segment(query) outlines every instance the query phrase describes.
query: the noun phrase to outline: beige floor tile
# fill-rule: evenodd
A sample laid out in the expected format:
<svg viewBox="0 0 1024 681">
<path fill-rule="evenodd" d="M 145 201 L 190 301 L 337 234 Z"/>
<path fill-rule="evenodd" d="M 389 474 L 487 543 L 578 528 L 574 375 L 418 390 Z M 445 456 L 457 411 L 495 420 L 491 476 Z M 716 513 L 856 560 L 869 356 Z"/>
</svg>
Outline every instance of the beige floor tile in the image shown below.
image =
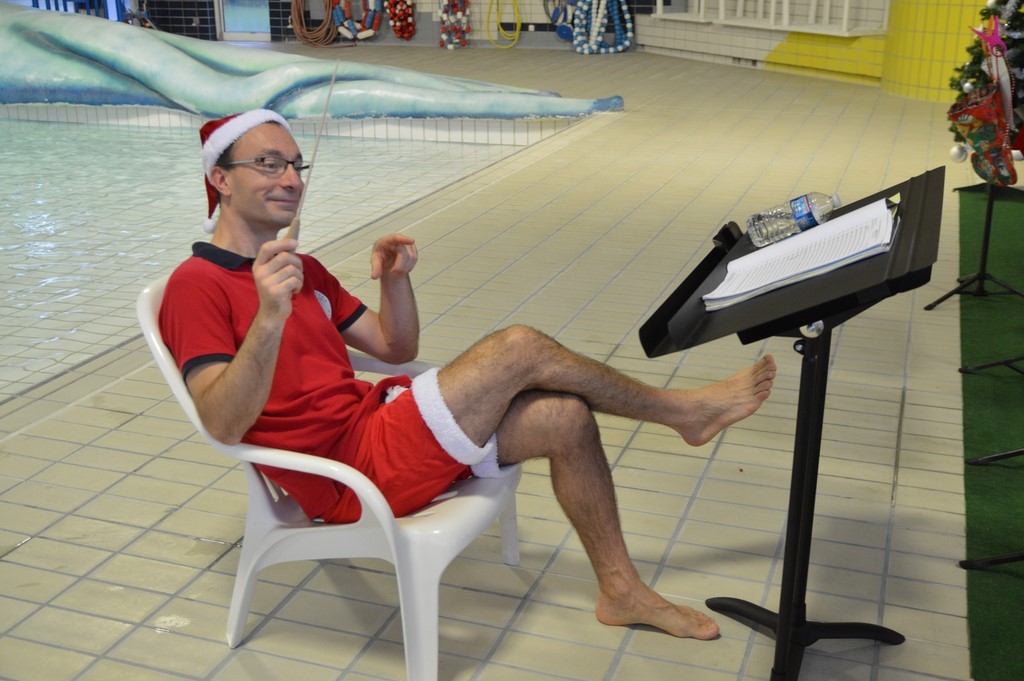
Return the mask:
<svg viewBox="0 0 1024 681">
<path fill-rule="evenodd" d="M 0 500 L 0 527 L 14 533 L 33 535 L 60 519 L 60 514 L 55 512 Z"/>
<path fill-rule="evenodd" d="M 86 446 L 75 451 L 63 459 L 62 463 L 124 473 L 132 472 L 150 460 L 151 456 L 140 454 L 90 446 Z"/>
<path fill-rule="evenodd" d="M 896 504 L 903 506 L 909 506 L 937 511 L 942 511 L 952 508 L 963 508 L 963 495 L 962 490 L 954 491 L 947 491 L 902 485 L 897 486 Z M 956 481 L 952 480 L 948 484 L 952 487 L 957 486 Z"/>
<path fill-rule="evenodd" d="M 885 552 L 881 549 L 868 547 L 861 544 L 850 544 L 842 542 L 833 541 L 829 538 L 820 538 L 815 541 L 812 547 L 811 564 L 826 567 L 846 568 L 876 574 L 882 574 L 885 558 Z"/>
<path fill-rule="evenodd" d="M 102 617 L 132 622 L 140 622 L 144 619 L 167 599 L 165 595 L 119 585 L 89 580 L 79 580 L 50 601 L 52 605 Z"/>
<path fill-rule="evenodd" d="M 565 678 L 563 677 L 556 677 L 549 674 L 526 670 L 520 667 L 513 667 L 495 663 L 491 663 L 486 666 L 478 677 L 481 681 L 551 681 L 557 678 Z"/>
<path fill-rule="evenodd" d="M 894 576 L 953 586 L 964 587 L 967 579 L 967 573 L 959 567 L 958 561 L 942 558 L 909 554 L 898 552 L 892 552 L 889 567 L 889 573 Z"/>
<path fill-rule="evenodd" d="M 207 676 L 221 661 L 225 656 L 226 646 L 221 642 L 212 642 L 175 633 L 165 629 L 138 628 L 107 654 L 109 658 L 200 678 Z"/>
<path fill-rule="evenodd" d="M 220 516 L 227 516 L 240 519 L 244 519 L 247 509 L 247 496 L 244 492 L 230 491 L 221 489 L 207 488 L 198 494 L 186 503 L 187 508 L 194 511 Z"/>
<path fill-rule="evenodd" d="M 394 608 L 385 606 L 332 596 L 326 594 L 307 591 L 300 591 L 292 596 L 275 614 L 275 618 L 296 622 L 320 628 L 326 628 L 353 633 L 369 637 L 374 635 L 394 613 Z"/>
<path fill-rule="evenodd" d="M 887 540 L 888 528 L 878 523 L 871 523 L 845 518 L 827 516 L 816 519 L 814 529 L 814 537 L 826 541 L 830 541 L 877 549 L 885 549 Z"/>
<path fill-rule="evenodd" d="M 109 433 L 93 441 L 92 445 L 133 452 L 152 454 L 159 454 L 175 443 L 176 439 L 117 430 Z M 132 400 L 137 399 L 131 396 Z"/>
<path fill-rule="evenodd" d="M 28 428 L 23 431 L 26 435 L 35 435 L 57 440 L 73 443 L 86 444 L 106 434 L 107 427 L 61 422 L 57 422 Z"/>
<path fill-rule="evenodd" d="M 126 477 L 107 491 L 111 494 L 135 500 L 154 502 L 171 505 L 178 505 L 189 499 L 200 491 L 200 487 L 179 482 L 174 482 L 134 475 Z"/>
<path fill-rule="evenodd" d="M 357 672 L 362 672 L 366 675 L 357 673 L 352 676 L 356 679 L 384 679 L 396 681 L 406 678 L 404 652 L 400 644 L 388 641 L 378 640 L 368 647 L 352 667 Z M 439 677 L 443 674 L 449 678 L 454 678 L 453 671 L 457 664 L 450 664 L 448 656 L 442 656 L 439 665 Z"/>
<path fill-rule="evenodd" d="M 711 522 L 758 530 L 780 532 L 785 526 L 786 515 L 784 510 L 771 510 L 753 507 L 744 504 L 724 502 L 708 499 L 700 498 L 695 500 L 688 515 L 689 520 Z"/>
<path fill-rule="evenodd" d="M 127 413 L 74 405 L 60 411 L 54 415 L 57 420 L 63 422 L 109 428 L 116 428 L 131 420 L 134 416 Z"/>
<path fill-rule="evenodd" d="M 908 641 L 908 644 L 897 646 L 881 646 L 880 651 L 880 663 L 886 666 L 956 679 L 971 679 L 969 661 L 965 648 L 958 646 L 949 646 L 930 642 Z"/>
<path fill-rule="evenodd" d="M 233 548 L 233 543 L 206 540 L 193 536 L 184 536 L 151 530 L 122 550 L 124 554 L 196 568 L 206 568 L 217 562 L 223 555 Z"/>
<path fill-rule="evenodd" d="M 935 584 L 897 577 L 890 577 L 886 584 L 886 602 L 905 607 L 914 607 L 939 613 L 961 617 L 967 617 L 966 604 L 963 598 L 964 586 L 952 586 L 941 584 Z"/>
<path fill-rule="evenodd" d="M 0 633 L 4 633 L 25 619 L 40 607 L 36 604 L 4 596 L 0 596 Z"/>
<path fill-rule="evenodd" d="M 502 642 L 501 646 L 492 659 L 496 662 L 533 671 L 553 674 L 572 679 L 587 679 L 602 678 L 612 666 L 615 655 L 614 651 L 598 647 L 555 639 L 551 639 L 517 632 L 510 632 Z"/>
<path fill-rule="evenodd" d="M 338 669 L 319 666 L 292 659 L 245 650 L 240 650 L 210 677 L 213 681 L 274 681 L 278 679 L 295 677 L 310 681 L 333 681 L 338 678 Z"/>
<path fill-rule="evenodd" d="M 170 594 L 174 593 L 196 576 L 197 570 L 191 567 L 169 564 L 162 561 L 126 555 L 116 555 L 93 572 L 90 577 L 107 582 Z"/>
<path fill-rule="evenodd" d="M 12 635 L 26 639 L 97 655 L 105 652 L 132 629 L 132 624 L 53 608 L 43 608 L 28 618 L 17 627 L 11 631 Z"/>
<path fill-rule="evenodd" d="M 967 624 L 967 618 L 951 615 L 946 615 L 914 608 L 905 608 L 891 605 L 886 607 L 882 624 L 898 631 L 911 631 L 918 632 L 918 638 L 945 645 L 965 647 Z"/>
<path fill-rule="evenodd" d="M 28 456 L 24 456 L 8 453 L 0 454 L 3 467 L 4 476 L 20 480 L 24 480 L 29 478 L 51 465 L 48 461 Z M 13 480 L 11 484 L 17 484 Z"/>
<path fill-rule="evenodd" d="M 80 681 L 178 681 L 182 678 L 178 675 L 136 665 L 104 659 L 100 659 L 79 677 Z"/>
<path fill-rule="evenodd" d="M 477 590 L 523 598 L 534 584 L 537 577 L 536 572 L 522 568 L 462 558 L 455 558 L 442 575 L 442 582 L 446 584 L 472 590 Z"/>
<path fill-rule="evenodd" d="M 770 557 L 776 554 L 778 542 L 778 533 L 768 532 L 712 523 L 705 523 L 697 521 L 689 521 L 683 527 L 679 535 L 679 541 L 686 543 L 710 547 L 723 546 L 735 551 L 740 551 L 757 555 Z"/>
<path fill-rule="evenodd" d="M 202 487 L 209 485 L 224 474 L 224 468 L 168 458 L 160 457 L 152 460 L 136 472 L 140 476 L 162 480 L 186 483 Z"/>
<path fill-rule="evenodd" d="M 0 451 L 29 456 L 50 461 L 57 461 L 62 459 L 77 448 L 76 442 L 63 442 L 49 438 L 19 434 L 0 441 Z"/>
<path fill-rule="evenodd" d="M 165 504 L 136 499 L 131 499 L 110 494 L 97 497 L 77 510 L 78 513 L 86 518 L 118 524 L 140 527 L 148 527 L 165 517 L 173 507 Z"/>
<path fill-rule="evenodd" d="M 726 597 L 737 598 L 759 604 L 765 603 L 764 596 L 766 589 L 764 583 L 742 578 L 735 578 L 720 574 L 688 569 L 683 569 L 667 567 L 661 571 L 656 582 L 651 586 L 671 601 L 706 611 L 702 601 L 714 597 Z M 774 606 L 778 601 L 768 601 Z"/>
<path fill-rule="evenodd" d="M 472 591 L 461 588 L 442 586 L 440 592 L 440 612 L 446 616 L 495 627 L 504 627 L 509 623 L 521 601 L 517 598 L 503 595 Z"/>
<path fill-rule="evenodd" d="M 737 678 L 735 672 L 729 672 L 706 668 L 695 664 L 687 664 L 683 665 L 666 662 L 662 660 L 634 655 L 625 655 L 616 668 L 615 673 L 610 677 L 618 681 L 646 678 L 647 679 L 668 678 L 682 674 L 694 678 L 710 681 L 726 681 Z"/>
<path fill-rule="evenodd" d="M 928 674 L 920 674 L 913 672 L 900 669 L 896 669 L 881 667 L 877 677 L 878 681 L 931 681 L 934 677 Z"/>
<path fill-rule="evenodd" d="M 239 541 L 242 536 L 244 528 L 244 523 L 241 518 L 199 511 L 188 508 L 181 508 L 168 515 L 166 519 L 157 525 L 157 529 L 187 536 L 199 535 L 200 540 L 225 543 L 234 543 Z"/>
<path fill-rule="evenodd" d="M 348 666 L 365 647 L 369 639 L 345 632 L 309 626 L 295 622 L 273 619 L 267 621 L 247 639 L 246 646 L 247 650 L 281 656 L 327 667 L 340 668 Z"/>
<path fill-rule="evenodd" d="M 225 653 L 227 652 L 225 630 L 226 632 L 227 608 L 184 598 L 176 598 L 169 601 L 152 615 L 146 622 L 147 625 L 161 631 L 169 631 L 205 639 L 225 644 Z"/>
<path fill-rule="evenodd" d="M 28 601 L 40 603 L 46 602 L 65 589 L 75 583 L 75 577 L 29 566 L 23 566 L 12 562 L 0 561 L 0 594 L 11 597 Z"/>
<path fill-rule="evenodd" d="M 0 638 L 0 659 L 3 659 L 3 675 L 13 681 L 70 681 L 94 659 L 88 655 L 11 637 Z"/>
<path fill-rule="evenodd" d="M 110 551 L 36 537 L 29 541 L 22 543 L 18 548 L 4 556 L 4 560 L 13 563 L 60 573 L 81 576 L 86 574 L 111 556 Z"/>
<path fill-rule="evenodd" d="M 94 492 L 49 484 L 27 481 L 16 486 L 1 495 L 0 499 L 4 502 L 16 505 L 30 506 L 60 513 L 67 513 L 85 504 L 95 496 Z"/>
<path fill-rule="evenodd" d="M 32 477 L 34 482 L 97 492 L 103 491 L 122 479 L 122 474 L 115 471 L 101 470 L 89 467 L 60 463 L 56 463 Z"/>
<path fill-rule="evenodd" d="M 771 572 L 775 563 L 774 552 L 770 555 L 747 551 L 741 545 L 737 545 L 732 549 L 704 546 L 682 542 L 673 543 L 666 565 L 693 571 L 711 573 L 741 579 L 766 580 Z"/>
</svg>

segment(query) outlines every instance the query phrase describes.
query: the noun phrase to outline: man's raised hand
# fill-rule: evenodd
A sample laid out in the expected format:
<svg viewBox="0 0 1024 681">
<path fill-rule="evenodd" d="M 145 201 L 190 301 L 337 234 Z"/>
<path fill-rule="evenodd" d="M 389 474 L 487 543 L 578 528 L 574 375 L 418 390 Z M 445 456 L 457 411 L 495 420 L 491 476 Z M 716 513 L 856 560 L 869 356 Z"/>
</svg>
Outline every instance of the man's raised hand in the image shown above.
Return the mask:
<svg viewBox="0 0 1024 681">
<path fill-rule="evenodd" d="M 414 268 L 418 260 L 418 255 L 414 239 L 402 234 L 391 234 L 380 239 L 375 243 L 371 255 L 371 278 L 377 280 L 386 274 L 401 276 L 408 275 Z"/>
</svg>

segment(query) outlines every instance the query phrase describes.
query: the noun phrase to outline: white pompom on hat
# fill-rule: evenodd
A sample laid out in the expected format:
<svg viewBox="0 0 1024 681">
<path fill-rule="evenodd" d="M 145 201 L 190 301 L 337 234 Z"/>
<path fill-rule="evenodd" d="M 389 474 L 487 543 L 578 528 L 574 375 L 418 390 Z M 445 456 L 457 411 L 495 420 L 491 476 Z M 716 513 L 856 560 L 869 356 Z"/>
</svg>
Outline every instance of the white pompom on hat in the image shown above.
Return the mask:
<svg viewBox="0 0 1024 681">
<path fill-rule="evenodd" d="M 210 182 L 210 174 L 217 161 L 228 147 L 253 128 L 268 122 L 275 122 L 291 132 L 290 126 L 280 114 L 266 109 L 258 109 L 206 122 L 200 129 L 200 136 L 203 147 L 202 156 L 208 205 L 208 218 L 202 223 L 205 231 L 212 234 L 216 223 L 213 219 L 213 214 L 219 202 L 219 194 Z"/>
</svg>

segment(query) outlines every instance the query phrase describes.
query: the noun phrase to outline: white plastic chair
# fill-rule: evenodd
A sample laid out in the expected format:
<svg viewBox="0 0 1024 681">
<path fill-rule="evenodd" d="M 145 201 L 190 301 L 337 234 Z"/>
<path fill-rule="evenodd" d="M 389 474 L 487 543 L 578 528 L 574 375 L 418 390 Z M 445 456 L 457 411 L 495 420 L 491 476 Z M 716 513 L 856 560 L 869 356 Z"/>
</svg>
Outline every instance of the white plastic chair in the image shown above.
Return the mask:
<svg viewBox="0 0 1024 681">
<path fill-rule="evenodd" d="M 519 555 L 515 493 L 522 472 L 518 468 L 505 478 L 476 478 L 460 481 L 426 507 L 406 517 L 395 518 L 382 494 L 364 474 L 342 463 L 311 455 L 244 444 L 226 445 L 212 438 L 203 426 L 184 381 L 159 331 L 158 316 L 167 277 L 145 288 L 137 301 L 137 314 L 145 338 L 165 378 L 191 422 L 214 448 L 241 461 L 248 480 L 248 507 L 242 547 L 227 623 L 227 643 L 233 648 L 242 643 L 248 611 L 259 571 L 271 565 L 290 561 L 366 557 L 381 558 L 393 563 L 397 577 L 408 681 L 436 681 L 438 670 L 439 583 L 443 572 L 452 560 L 498 518 L 502 537 L 504 563 L 517 566 Z M 295 502 L 258 471 L 255 463 L 325 476 L 346 485 L 358 495 L 363 511 L 359 522 L 337 525 L 311 522 Z M 430 366 L 420 362 L 392 365 L 352 352 L 355 370 L 384 374 L 418 374 Z"/>
</svg>

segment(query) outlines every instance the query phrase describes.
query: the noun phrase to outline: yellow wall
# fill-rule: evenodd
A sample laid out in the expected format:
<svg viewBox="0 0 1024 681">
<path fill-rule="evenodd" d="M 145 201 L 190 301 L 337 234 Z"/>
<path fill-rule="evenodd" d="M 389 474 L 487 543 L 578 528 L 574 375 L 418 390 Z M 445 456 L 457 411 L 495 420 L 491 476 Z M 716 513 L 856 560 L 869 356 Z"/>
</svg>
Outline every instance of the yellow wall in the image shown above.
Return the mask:
<svg viewBox="0 0 1024 681">
<path fill-rule="evenodd" d="M 975 38 L 968 28 L 979 24 L 984 0 L 893 0 L 890 10 L 888 30 L 885 36 L 847 38 L 799 33 L 790 33 L 772 49 L 765 59 L 766 69 L 810 73 L 847 80 L 880 84 L 884 90 L 904 96 L 932 101 L 953 101 L 955 93 L 948 87 L 954 68 L 967 60 L 966 48 Z"/>
<path fill-rule="evenodd" d="M 766 69 L 778 71 L 815 73 L 845 80 L 878 84 L 882 75 L 886 41 L 884 36 L 872 36 L 848 38 L 802 33 L 789 33 L 782 42 L 775 47 L 765 60 Z"/>
<path fill-rule="evenodd" d="M 935 101 L 954 101 L 955 93 L 948 87 L 954 68 L 967 60 L 966 47 L 975 39 L 968 27 L 980 25 L 980 11 L 984 6 L 984 0 L 948 0 L 944 2 L 933 0 L 894 0 L 890 10 L 888 32 L 881 84 L 886 91 L 910 97 Z"/>
</svg>

